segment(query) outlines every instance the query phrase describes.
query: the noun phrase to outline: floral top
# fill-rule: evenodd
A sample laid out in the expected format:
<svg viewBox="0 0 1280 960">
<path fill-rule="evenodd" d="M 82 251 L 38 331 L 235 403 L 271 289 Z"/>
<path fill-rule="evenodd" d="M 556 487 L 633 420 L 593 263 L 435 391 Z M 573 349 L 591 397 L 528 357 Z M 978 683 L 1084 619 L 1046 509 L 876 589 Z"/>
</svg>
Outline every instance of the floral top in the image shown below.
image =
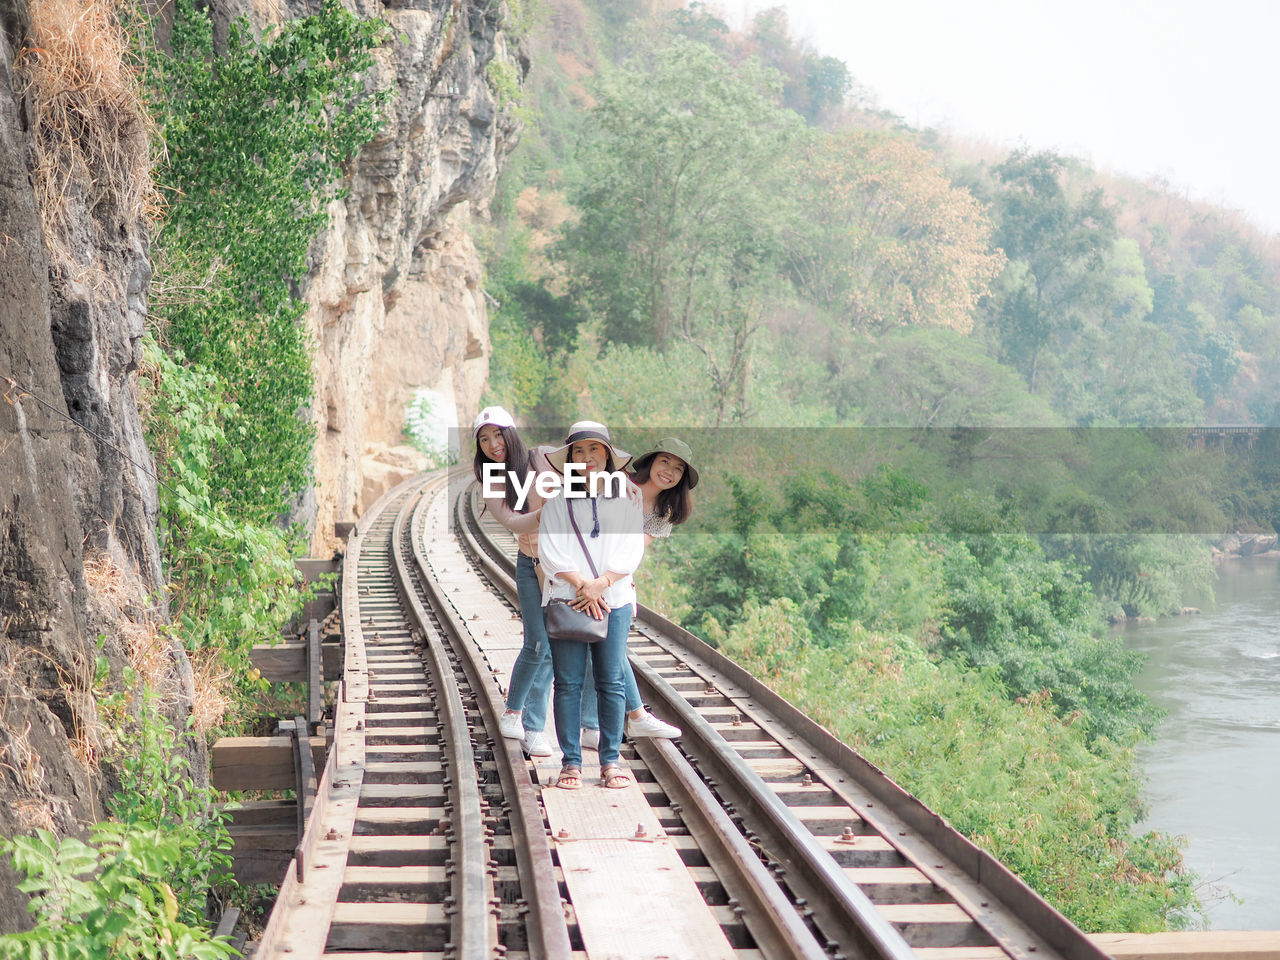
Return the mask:
<svg viewBox="0 0 1280 960">
<path fill-rule="evenodd" d="M 655 539 L 660 539 L 670 537 L 673 530 L 673 524 L 664 518 L 660 517 L 654 512 L 644 514 L 643 532 Z"/>
</svg>

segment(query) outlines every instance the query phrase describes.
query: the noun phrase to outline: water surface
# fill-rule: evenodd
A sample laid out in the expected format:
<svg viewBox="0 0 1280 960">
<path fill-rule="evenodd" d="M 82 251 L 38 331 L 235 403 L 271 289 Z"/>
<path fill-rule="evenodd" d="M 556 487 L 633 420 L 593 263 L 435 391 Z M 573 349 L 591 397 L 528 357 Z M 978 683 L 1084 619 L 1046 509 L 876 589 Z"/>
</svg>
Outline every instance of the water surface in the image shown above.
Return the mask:
<svg viewBox="0 0 1280 960">
<path fill-rule="evenodd" d="M 1141 748 L 1139 757 L 1147 778 L 1148 818 L 1141 826 L 1187 837 L 1186 861 L 1213 888 L 1201 891 L 1212 929 L 1280 929 L 1280 561 L 1271 559 L 1229 561 L 1220 567 L 1216 604 L 1204 608 L 1203 614 L 1124 626 L 1126 646 L 1149 656 L 1138 685 L 1168 714 L 1158 727 L 1158 740 Z M 1242 902 L 1229 900 L 1223 887 Z"/>
</svg>

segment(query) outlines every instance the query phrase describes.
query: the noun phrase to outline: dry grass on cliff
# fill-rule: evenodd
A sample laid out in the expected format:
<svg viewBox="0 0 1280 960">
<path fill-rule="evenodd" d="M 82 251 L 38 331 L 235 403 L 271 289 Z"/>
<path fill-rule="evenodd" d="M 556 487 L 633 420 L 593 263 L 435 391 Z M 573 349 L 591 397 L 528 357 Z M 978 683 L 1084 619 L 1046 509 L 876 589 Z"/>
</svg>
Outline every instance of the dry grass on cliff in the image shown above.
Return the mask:
<svg viewBox="0 0 1280 960">
<path fill-rule="evenodd" d="M 53 264 L 83 277 L 88 265 L 76 263 L 74 236 L 84 228 L 75 221 L 88 215 L 103 221 L 102 226 L 115 230 L 151 216 L 156 210 L 156 192 L 152 180 L 154 127 L 140 95 L 137 73 L 131 65 L 129 47 L 112 0 L 31 0 L 30 34 L 15 60 L 22 93 L 32 118 L 35 186 L 46 239 Z"/>
<path fill-rule="evenodd" d="M 178 667 L 172 647 L 173 641 L 150 616 L 138 613 L 144 602 L 121 569 L 108 555 L 99 555 L 85 558 L 86 582 L 108 615 L 116 623 L 116 634 L 133 669 L 142 683 L 168 702 L 174 702 L 179 696 Z M 194 728 L 199 732 L 205 732 L 221 723 L 231 703 L 230 674 L 213 651 L 190 656 L 193 687 L 191 708 Z"/>
<path fill-rule="evenodd" d="M 192 706 L 193 727 L 199 733 L 204 734 L 222 722 L 232 702 L 230 678 L 230 673 L 214 652 L 207 651 L 202 655 L 192 657 L 194 692 Z"/>
<path fill-rule="evenodd" d="M 120 568 L 108 555 L 87 556 L 84 563 L 86 583 L 115 625 L 116 636 L 124 650 L 130 665 L 142 683 L 167 699 L 175 694 L 174 665 L 169 641 L 152 618 L 136 612 L 144 600 Z"/>
<path fill-rule="evenodd" d="M 0 769 L 11 775 L 15 782 L 30 791 L 38 793 L 45 788 L 45 769 L 39 753 L 31 741 L 32 725 L 29 715 L 30 707 L 36 700 L 29 689 L 23 668 L 25 660 L 34 655 L 31 649 L 14 646 L 6 640 L 0 643 L 0 708 Z"/>
</svg>

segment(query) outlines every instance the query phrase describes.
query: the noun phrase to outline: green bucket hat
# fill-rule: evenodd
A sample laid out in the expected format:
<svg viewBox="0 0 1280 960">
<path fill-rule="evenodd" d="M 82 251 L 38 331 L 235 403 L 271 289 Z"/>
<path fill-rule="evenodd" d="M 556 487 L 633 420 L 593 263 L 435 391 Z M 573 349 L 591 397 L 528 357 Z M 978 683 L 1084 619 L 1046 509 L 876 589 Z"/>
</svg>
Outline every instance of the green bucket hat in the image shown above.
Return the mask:
<svg viewBox="0 0 1280 960">
<path fill-rule="evenodd" d="M 647 464 L 659 453 L 665 453 L 679 458 L 685 463 L 687 473 L 689 477 L 689 488 L 692 489 L 697 486 L 699 475 L 692 461 L 692 451 L 688 444 L 677 438 L 669 437 L 661 439 L 654 449 L 635 459 L 630 468 L 633 472 L 641 469 Z"/>
</svg>

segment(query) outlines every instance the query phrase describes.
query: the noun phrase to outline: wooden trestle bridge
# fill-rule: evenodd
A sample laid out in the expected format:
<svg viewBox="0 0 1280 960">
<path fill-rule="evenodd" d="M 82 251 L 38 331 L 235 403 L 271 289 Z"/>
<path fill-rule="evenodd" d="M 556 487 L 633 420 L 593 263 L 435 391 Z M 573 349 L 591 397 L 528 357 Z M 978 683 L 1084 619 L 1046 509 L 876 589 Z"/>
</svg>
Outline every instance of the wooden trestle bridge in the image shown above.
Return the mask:
<svg viewBox="0 0 1280 960">
<path fill-rule="evenodd" d="M 350 533 L 337 610 L 316 612 L 303 641 L 259 651 L 255 661 L 269 679 L 308 681 L 308 710 L 271 737 L 228 740 L 214 746 L 214 784 L 225 789 L 296 790 L 297 800 L 254 801 L 234 813 L 236 869 L 243 882 L 283 882 L 262 938 L 248 948 L 258 960 L 328 957 L 419 960 L 670 958 L 678 960 L 879 958 L 937 960 L 1098 960 L 1171 954 L 1147 937 L 1087 938 L 999 863 L 806 716 L 698 638 L 641 606 L 629 652 L 642 693 L 655 713 L 685 730 L 679 741 L 639 739 L 623 747 L 638 784 L 624 791 L 594 787 L 589 750 L 586 785 L 578 792 L 550 789 L 559 761 L 532 761 L 497 731 L 505 684 L 522 639 L 514 586 L 513 537 L 479 513 L 475 486 L 458 470 L 415 477 L 383 496 Z"/>
</svg>

